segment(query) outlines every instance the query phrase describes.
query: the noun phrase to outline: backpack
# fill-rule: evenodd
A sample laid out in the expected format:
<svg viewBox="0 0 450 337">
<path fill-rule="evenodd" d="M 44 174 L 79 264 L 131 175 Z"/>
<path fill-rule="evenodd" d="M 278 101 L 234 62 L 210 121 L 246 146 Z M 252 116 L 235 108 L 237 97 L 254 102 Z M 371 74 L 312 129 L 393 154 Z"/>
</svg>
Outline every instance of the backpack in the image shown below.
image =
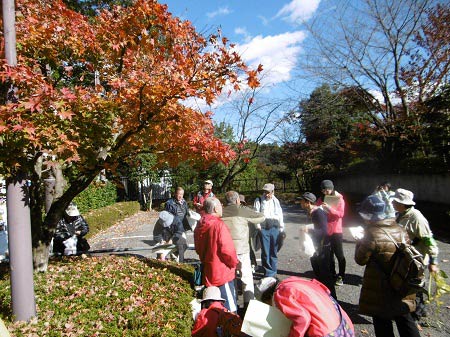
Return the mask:
<svg viewBox="0 0 450 337">
<path fill-rule="evenodd" d="M 397 242 L 389 233 L 382 229 L 393 243 L 395 244 L 396 250 L 392 257 L 390 262 L 391 266 L 390 273 L 388 273 L 390 286 L 399 293 L 402 297 L 421 292 L 427 292 L 425 285 L 425 278 L 424 273 L 426 268 L 424 262 L 422 254 L 413 246 L 407 243 L 402 233 L 402 242 Z"/>
</svg>

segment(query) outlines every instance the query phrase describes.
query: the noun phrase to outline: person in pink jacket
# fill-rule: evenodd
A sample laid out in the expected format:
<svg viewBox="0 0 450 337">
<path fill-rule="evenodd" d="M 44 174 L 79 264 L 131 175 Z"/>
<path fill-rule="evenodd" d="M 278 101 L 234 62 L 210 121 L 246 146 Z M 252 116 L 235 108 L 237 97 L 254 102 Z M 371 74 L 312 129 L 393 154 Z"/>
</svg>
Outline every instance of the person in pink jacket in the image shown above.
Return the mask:
<svg viewBox="0 0 450 337">
<path fill-rule="evenodd" d="M 215 198 L 207 198 L 204 203 L 204 213 L 194 231 L 194 239 L 195 249 L 203 266 L 202 278 L 202 282 L 206 287 L 215 286 L 219 288 L 224 299 L 226 308 L 232 312 L 237 312 L 237 307 L 234 283 L 236 268 L 239 262 L 232 238 L 228 228 L 220 217 L 222 216 L 222 206 L 219 200 Z"/>
<path fill-rule="evenodd" d="M 327 213 L 328 223 L 328 235 L 330 236 L 331 250 L 332 252 L 330 269 L 336 280 L 335 284 L 339 286 L 343 285 L 344 281 L 346 265 L 346 261 L 343 250 L 343 219 L 345 211 L 345 202 L 343 196 L 335 190 L 333 182 L 330 180 L 323 180 L 321 183 L 321 190 L 324 196 L 323 198 L 319 198 L 317 204 Z M 334 258 L 334 254 L 338 261 L 339 272 L 337 275 Z M 328 195 L 333 202 L 326 203 Z"/>
<path fill-rule="evenodd" d="M 330 294 L 329 289 L 317 280 L 297 277 L 290 277 L 280 282 L 276 279 L 272 277 L 267 277 L 262 279 L 257 287 L 261 295 L 261 301 L 267 304 L 277 307 L 292 323 L 288 337 L 326 337 L 330 336 L 343 337 L 351 337 L 355 336 L 353 324 L 347 314 Z"/>
</svg>

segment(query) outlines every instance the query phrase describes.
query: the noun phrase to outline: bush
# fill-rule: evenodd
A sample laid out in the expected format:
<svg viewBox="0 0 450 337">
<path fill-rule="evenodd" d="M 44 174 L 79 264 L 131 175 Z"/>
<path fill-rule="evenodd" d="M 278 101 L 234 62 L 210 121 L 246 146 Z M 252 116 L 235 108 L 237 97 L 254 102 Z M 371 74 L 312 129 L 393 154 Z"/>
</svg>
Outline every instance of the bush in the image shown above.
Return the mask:
<svg viewBox="0 0 450 337">
<path fill-rule="evenodd" d="M 89 187 L 78 195 L 74 200 L 77 205 L 79 209 L 82 213 L 92 210 L 111 205 L 117 202 L 117 194 L 116 187 L 113 183 L 109 182 L 92 182 Z"/>
<path fill-rule="evenodd" d="M 86 238 L 88 238 L 93 236 L 99 232 L 108 228 L 120 221 L 128 217 L 137 213 L 140 209 L 140 204 L 134 200 L 130 202 L 121 202 L 108 206 L 99 209 L 93 210 L 83 215 L 89 226 L 90 230 Z"/>
<path fill-rule="evenodd" d="M 192 275 L 192 267 L 148 259 L 113 255 L 98 257 L 64 257 L 52 262 L 47 273 L 34 273 L 37 314 L 37 319 L 29 323 L 20 322 L 12 323 L 9 276 L 7 272 L 0 276 L 0 315 L 7 325 L 10 332 L 15 336 L 114 336 L 162 336 L 169 337 L 190 336 L 193 322 L 190 304 L 194 293 L 186 276 Z"/>
</svg>

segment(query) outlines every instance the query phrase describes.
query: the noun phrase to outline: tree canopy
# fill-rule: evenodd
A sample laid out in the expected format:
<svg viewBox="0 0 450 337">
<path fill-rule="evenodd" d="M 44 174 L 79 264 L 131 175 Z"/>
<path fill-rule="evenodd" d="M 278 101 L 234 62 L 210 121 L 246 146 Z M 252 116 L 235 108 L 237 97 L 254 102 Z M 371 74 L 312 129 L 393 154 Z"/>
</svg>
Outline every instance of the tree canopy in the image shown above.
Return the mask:
<svg viewBox="0 0 450 337">
<path fill-rule="evenodd" d="M 44 222 L 53 227 L 69 202 L 92 181 L 101 169 L 113 170 L 121 160 L 132 162 L 135 155 L 144 150 L 158 155 L 157 160 L 162 165 L 175 165 L 182 160 L 189 159 L 205 164 L 216 161 L 227 162 L 235 155 L 229 146 L 214 136 L 214 129 L 210 113 L 202 113 L 181 103 L 191 97 L 204 98 L 209 104 L 229 85 L 237 91 L 242 83 L 251 87 L 258 86 L 258 70 L 248 69 L 236 52 L 232 52 L 227 39 L 219 35 L 203 36 L 197 33 L 189 21 L 183 21 L 169 13 L 166 6 L 155 1 L 139 0 L 126 8 L 116 5 L 98 9 L 95 16 L 87 16 L 68 8 L 62 1 L 18 0 L 17 5 L 17 40 L 18 66 L 12 67 L 1 59 L 0 77 L 3 95 L 0 107 L 0 157 L 2 173 L 13 177 L 19 171 L 26 172 L 33 182 L 35 201 L 35 212 L 39 214 L 39 195 L 43 177 L 59 168 L 68 182 L 65 192 L 56 198 Z M 7 101 L 5 92 L 14 87 L 14 99 Z M 41 223 L 39 215 L 33 222 Z"/>
</svg>

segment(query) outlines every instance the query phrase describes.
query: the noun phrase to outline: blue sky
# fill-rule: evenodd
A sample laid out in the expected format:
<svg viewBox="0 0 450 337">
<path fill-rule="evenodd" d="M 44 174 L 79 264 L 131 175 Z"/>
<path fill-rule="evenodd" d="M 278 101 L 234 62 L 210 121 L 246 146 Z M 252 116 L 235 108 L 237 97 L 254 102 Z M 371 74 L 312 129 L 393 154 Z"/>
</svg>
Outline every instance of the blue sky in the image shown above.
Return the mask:
<svg viewBox="0 0 450 337">
<path fill-rule="evenodd" d="M 231 42 L 236 44 L 239 52 L 248 65 L 255 67 L 260 63 L 264 66 L 265 74 L 262 81 L 267 94 L 280 98 L 284 95 L 291 95 L 292 82 L 296 78 L 295 74 L 298 69 L 298 61 L 301 56 L 307 36 L 306 31 L 301 23 L 318 13 L 320 0 L 294 0 L 290 1 L 246 0 L 213 1 L 201 0 L 161 0 L 160 2 L 168 5 L 168 10 L 174 15 L 183 19 L 191 21 L 198 31 L 205 34 L 214 33 L 218 27 Z M 220 99 L 212 109 L 220 107 Z M 302 90 L 309 92 L 313 87 Z M 322 0 L 323 4 L 328 0 Z"/>
</svg>

